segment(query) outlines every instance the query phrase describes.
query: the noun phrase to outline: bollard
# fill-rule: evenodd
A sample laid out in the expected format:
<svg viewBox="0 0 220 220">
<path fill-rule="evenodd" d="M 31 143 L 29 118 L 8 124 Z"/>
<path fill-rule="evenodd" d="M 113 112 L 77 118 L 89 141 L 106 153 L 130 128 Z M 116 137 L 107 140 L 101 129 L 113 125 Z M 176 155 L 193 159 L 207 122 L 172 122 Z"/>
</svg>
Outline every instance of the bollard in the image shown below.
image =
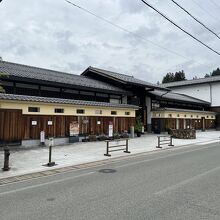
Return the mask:
<svg viewBox="0 0 220 220">
<path fill-rule="evenodd" d="M 55 162 L 52 162 L 52 148 L 54 144 L 53 143 L 53 138 L 49 138 L 49 161 L 47 165 L 47 166 L 52 167 L 50 166 L 55 166 L 56 165 Z"/>
<path fill-rule="evenodd" d="M 126 148 L 124 152 L 126 153 L 130 153 L 130 151 L 128 149 L 128 139 L 126 139 Z"/>
<path fill-rule="evenodd" d="M 134 126 L 131 126 L 130 129 L 130 137 L 133 138 L 134 138 Z"/>
<path fill-rule="evenodd" d="M 9 165 L 9 161 L 10 151 L 8 147 L 6 147 L 8 146 L 4 147 L 4 167 L 1 169 L 4 171 L 9 171 L 10 169 Z"/>
</svg>

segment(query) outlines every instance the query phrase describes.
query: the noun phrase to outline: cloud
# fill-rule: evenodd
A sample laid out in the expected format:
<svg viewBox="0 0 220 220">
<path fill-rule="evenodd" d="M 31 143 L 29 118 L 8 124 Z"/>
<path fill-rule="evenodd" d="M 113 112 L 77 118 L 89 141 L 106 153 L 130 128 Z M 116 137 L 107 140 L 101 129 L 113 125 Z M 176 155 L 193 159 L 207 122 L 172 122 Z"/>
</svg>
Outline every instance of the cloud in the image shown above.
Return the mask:
<svg viewBox="0 0 220 220">
<path fill-rule="evenodd" d="M 64 1 L 52 1 L 50 0 L 40 1 L 18 0 L 20 1 L 7 0 L 0 3 L 0 17 L 1 21 L 0 26 L 0 55 L 4 60 L 53 69 L 79 74 L 90 65 L 102 68 L 133 75 L 147 81 L 156 83 L 167 72 L 173 72 L 184 69 L 188 78 L 192 78 L 195 74 L 199 77 L 219 66 L 219 57 L 208 50 L 181 32 L 139 1 L 129 0 L 98 0 L 84 1 L 74 0 L 75 3 L 109 20 L 134 33 L 134 35 L 127 33 L 72 6 Z M 212 35 L 197 24 L 175 7 L 171 2 L 155 0 L 151 2 L 158 8 L 178 23 L 195 35 L 214 48 L 220 51 L 219 39 Z M 220 23 L 216 21 L 208 15 L 200 12 L 201 10 L 189 0 L 185 0 L 184 4 L 194 15 L 200 18 L 213 28 L 220 31 Z M 218 11 L 212 4 L 202 2 L 203 8 L 207 5 L 209 9 L 213 11 L 213 16 L 218 16 Z M 175 53 L 170 52 L 171 49 Z M 22 10 L 17 10 L 22 7 Z"/>
</svg>

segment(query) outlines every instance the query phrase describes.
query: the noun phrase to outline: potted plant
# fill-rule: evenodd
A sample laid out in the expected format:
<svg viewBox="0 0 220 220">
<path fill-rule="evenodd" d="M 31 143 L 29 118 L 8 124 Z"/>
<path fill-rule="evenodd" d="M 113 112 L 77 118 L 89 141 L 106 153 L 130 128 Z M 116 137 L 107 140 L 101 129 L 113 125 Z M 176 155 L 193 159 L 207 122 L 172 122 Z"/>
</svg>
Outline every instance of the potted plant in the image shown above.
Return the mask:
<svg viewBox="0 0 220 220">
<path fill-rule="evenodd" d="M 120 139 L 120 135 L 118 133 L 114 133 L 113 135 L 113 139 Z"/>
<path fill-rule="evenodd" d="M 141 137 L 142 128 L 142 124 L 141 119 L 140 117 L 137 117 L 135 123 L 134 130 L 137 135 L 137 137 Z"/>
</svg>

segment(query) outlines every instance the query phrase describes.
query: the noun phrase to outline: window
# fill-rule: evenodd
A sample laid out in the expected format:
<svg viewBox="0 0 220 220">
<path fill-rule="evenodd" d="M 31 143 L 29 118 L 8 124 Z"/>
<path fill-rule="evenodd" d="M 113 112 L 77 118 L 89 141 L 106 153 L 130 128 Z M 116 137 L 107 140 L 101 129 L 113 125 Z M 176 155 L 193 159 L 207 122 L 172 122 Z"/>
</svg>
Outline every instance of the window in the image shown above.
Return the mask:
<svg viewBox="0 0 220 220">
<path fill-rule="evenodd" d="M 28 112 L 40 112 L 40 108 L 38 107 L 28 107 Z"/>
<path fill-rule="evenodd" d="M 113 99 L 120 99 L 121 97 L 117 95 L 110 95 L 110 98 Z"/>
<path fill-rule="evenodd" d="M 209 116 L 205 117 L 208 118 L 209 118 Z"/>
<path fill-rule="evenodd" d="M 110 98 L 110 103 L 119 104 L 121 103 L 121 100 L 120 99 L 116 99 Z"/>
<path fill-rule="evenodd" d="M 95 110 L 95 114 L 101 115 L 102 114 L 102 110 Z"/>
<path fill-rule="evenodd" d="M 85 112 L 85 110 L 83 109 L 77 109 L 76 112 L 78 114 L 84 114 Z"/>
<path fill-rule="evenodd" d="M 41 90 L 48 91 L 60 92 L 60 88 L 53 87 L 41 86 Z"/>
<path fill-rule="evenodd" d="M 191 118 L 193 118 L 193 115 L 191 115 Z"/>
<path fill-rule="evenodd" d="M 80 91 L 80 94 L 83 95 L 94 96 L 96 94 L 94 92 L 82 91 Z"/>
<path fill-rule="evenodd" d="M 172 114 L 167 115 L 171 118 L 172 116 Z"/>
<path fill-rule="evenodd" d="M 111 115 L 117 115 L 117 111 L 111 111 Z"/>
<path fill-rule="evenodd" d="M 36 89 L 40 88 L 38 86 L 38 85 L 27 84 L 21 83 L 16 83 L 16 87 L 23 88 Z"/>
<path fill-rule="evenodd" d="M 153 100 L 152 103 L 152 109 L 156 109 L 160 107 L 160 103 L 157 101 Z"/>
<path fill-rule="evenodd" d="M 107 97 L 109 97 L 108 94 L 100 93 L 96 93 L 96 96 L 101 97 L 109 98 Z"/>
<path fill-rule="evenodd" d="M 211 118 L 214 118 L 212 115 Z"/>
<path fill-rule="evenodd" d="M 178 115 L 177 113 L 177 117 L 180 117 L 179 113 Z"/>
<path fill-rule="evenodd" d="M 70 89 L 63 89 L 63 92 L 68 93 L 75 94 L 79 94 L 79 91 Z"/>
<path fill-rule="evenodd" d="M 184 117 L 187 117 L 187 115 L 184 115 Z"/>
<path fill-rule="evenodd" d="M 130 115 L 130 112 L 125 112 L 125 115 Z"/>
<path fill-rule="evenodd" d="M 64 109 L 62 108 L 55 108 L 54 111 L 56 113 L 64 113 Z"/>
</svg>

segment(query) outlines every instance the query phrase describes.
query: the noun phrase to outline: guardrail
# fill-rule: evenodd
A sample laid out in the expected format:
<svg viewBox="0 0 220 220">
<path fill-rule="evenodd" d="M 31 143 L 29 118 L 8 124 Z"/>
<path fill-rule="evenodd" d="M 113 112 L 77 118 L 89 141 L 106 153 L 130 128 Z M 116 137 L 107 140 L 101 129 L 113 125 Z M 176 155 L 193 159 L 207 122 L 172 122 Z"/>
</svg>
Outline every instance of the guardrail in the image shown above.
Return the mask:
<svg viewBox="0 0 220 220">
<path fill-rule="evenodd" d="M 161 135 L 156 137 L 158 137 L 158 146 L 155 147 L 158 148 L 162 148 L 161 145 L 163 145 L 174 146 L 172 140 L 173 139 L 172 136 L 168 135 Z"/>
<path fill-rule="evenodd" d="M 130 153 L 130 151 L 128 151 L 128 143 L 129 139 L 127 137 L 126 139 L 122 139 L 108 140 L 104 141 L 106 142 L 106 154 L 105 152 L 104 156 L 109 156 L 110 158 L 111 154 L 109 154 L 109 152 L 120 151 L 124 151 L 124 153 Z M 113 142 L 115 142 L 118 144 L 112 145 L 109 144 Z M 125 142 L 123 143 L 121 145 L 121 142 Z M 126 148 L 121 148 L 121 147 L 125 147 Z M 113 149 L 113 150 L 110 149 L 114 148 Z M 118 148 L 120 149 L 117 149 Z"/>
</svg>

